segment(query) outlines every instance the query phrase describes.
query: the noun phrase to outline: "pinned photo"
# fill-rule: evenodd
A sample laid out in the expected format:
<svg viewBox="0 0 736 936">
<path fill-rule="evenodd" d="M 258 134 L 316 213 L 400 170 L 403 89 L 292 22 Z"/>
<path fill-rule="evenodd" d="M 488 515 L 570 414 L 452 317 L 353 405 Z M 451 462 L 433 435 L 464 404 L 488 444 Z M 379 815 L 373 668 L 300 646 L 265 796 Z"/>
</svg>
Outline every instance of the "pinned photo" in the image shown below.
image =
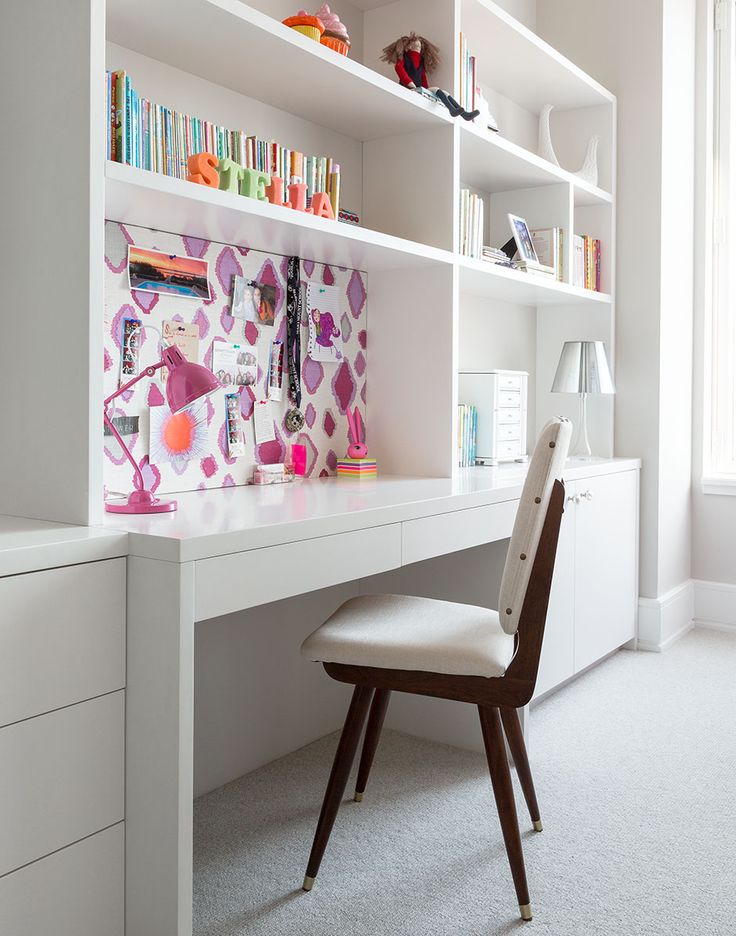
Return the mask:
<svg viewBox="0 0 736 936">
<path fill-rule="evenodd" d="M 257 381 L 257 353 L 254 347 L 216 340 L 213 344 L 212 361 L 212 371 L 223 386 L 227 388 L 236 388 L 255 385 Z"/>
<path fill-rule="evenodd" d="M 274 286 L 259 283 L 241 276 L 234 276 L 231 304 L 231 317 L 268 325 L 274 325 L 275 314 L 276 292 Z"/>
<path fill-rule="evenodd" d="M 196 258 L 182 257 L 128 244 L 128 270 L 129 286 L 131 290 L 169 295 L 177 297 L 202 300 L 211 298 L 208 276 L 208 261 Z"/>
</svg>

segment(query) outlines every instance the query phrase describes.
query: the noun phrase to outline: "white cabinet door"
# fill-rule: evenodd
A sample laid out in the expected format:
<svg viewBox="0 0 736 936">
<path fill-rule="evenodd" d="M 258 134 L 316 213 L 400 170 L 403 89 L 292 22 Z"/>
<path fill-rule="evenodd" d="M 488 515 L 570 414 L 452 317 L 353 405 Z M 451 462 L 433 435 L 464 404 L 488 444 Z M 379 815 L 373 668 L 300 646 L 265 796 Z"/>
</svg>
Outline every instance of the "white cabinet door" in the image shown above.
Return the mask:
<svg viewBox="0 0 736 936">
<path fill-rule="evenodd" d="M 575 672 L 579 671 L 635 637 L 636 618 L 638 471 L 626 471 L 577 481 L 579 501 L 576 507 L 575 618 Z"/>
<path fill-rule="evenodd" d="M 562 518 L 540 664 L 534 696 L 539 696 L 574 675 L 574 609 L 575 554 L 577 509 L 575 504 L 567 499 L 575 496 L 576 484 L 566 484 L 565 512 Z"/>
</svg>

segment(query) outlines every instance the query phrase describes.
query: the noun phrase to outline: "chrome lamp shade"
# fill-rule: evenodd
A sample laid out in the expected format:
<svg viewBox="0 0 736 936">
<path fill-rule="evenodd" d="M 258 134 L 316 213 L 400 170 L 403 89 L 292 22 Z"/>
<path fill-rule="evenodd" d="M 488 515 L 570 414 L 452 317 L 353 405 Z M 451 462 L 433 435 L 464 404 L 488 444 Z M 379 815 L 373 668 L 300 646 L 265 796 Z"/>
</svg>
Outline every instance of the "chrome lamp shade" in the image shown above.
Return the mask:
<svg viewBox="0 0 736 936">
<path fill-rule="evenodd" d="M 559 393 L 574 393 L 580 396 L 580 412 L 575 436 L 570 452 L 572 457 L 591 458 L 592 454 L 587 431 L 587 394 L 614 394 L 615 390 L 606 354 L 604 343 L 600 341 L 566 341 L 563 346 L 551 391 Z"/>
</svg>

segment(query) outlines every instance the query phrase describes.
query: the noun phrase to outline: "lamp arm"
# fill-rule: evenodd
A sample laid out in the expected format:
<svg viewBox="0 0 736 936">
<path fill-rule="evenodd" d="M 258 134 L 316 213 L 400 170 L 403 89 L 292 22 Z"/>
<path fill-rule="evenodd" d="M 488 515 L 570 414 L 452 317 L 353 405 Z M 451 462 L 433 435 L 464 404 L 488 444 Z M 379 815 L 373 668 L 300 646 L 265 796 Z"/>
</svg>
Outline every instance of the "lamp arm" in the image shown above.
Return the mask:
<svg viewBox="0 0 736 936">
<path fill-rule="evenodd" d="M 136 384 L 145 377 L 153 377 L 156 371 L 164 367 L 164 362 L 160 360 L 157 364 L 149 366 L 129 381 L 120 387 L 112 394 L 104 400 L 103 413 L 104 422 L 120 445 L 126 457 L 134 468 L 136 481 L 136 488 L 141 491 L 145 489 L 145 484 L 142 473 L 138 464 L 135 460 L 119 432 L 108 415 L 108 407 L 111 402 Z"/>
</svg>

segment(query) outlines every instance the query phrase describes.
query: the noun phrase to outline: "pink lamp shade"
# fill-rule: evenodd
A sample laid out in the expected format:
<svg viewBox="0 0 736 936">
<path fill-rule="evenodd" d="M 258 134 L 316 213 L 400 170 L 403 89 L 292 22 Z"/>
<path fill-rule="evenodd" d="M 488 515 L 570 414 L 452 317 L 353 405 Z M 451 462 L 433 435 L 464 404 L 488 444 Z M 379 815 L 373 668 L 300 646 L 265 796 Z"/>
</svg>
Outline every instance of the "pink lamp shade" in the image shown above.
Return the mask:
<svg viewBox="0 0 736 936">
<path fill-rule="evenodd" d="M 169 371 L 166 387 L 166 397 L 171 412 L 175 414 L 186 408 L 201 398 L 221 388 L 221 384 L 209 369 L 201 365 L 187 361 L 178 347 L 172 345 L 165 349 L 162 356 L 163 363 L 168 367 Z"/>
<path fill-rule="evenodd" d="M 168 368 L 166 391 L 167 402 L 172 413 L 180 412 L 200 399 L 220 389 L 221 385 L 211 371 L 201 365 L 187 361 L 177 346 L 169 346 L 164 349 L 160 363 L 146 369 L 121 387 L 106 400 L 104 406 L 104 419 L 108 427 L 119 443 L 135 471 L 135 489 L 124 502 L 106 501 L 105 507 L 108 512 L 125 514 L 156 513 L 170 512 L 177 509 L 177 501 L 160 499 L 146 488 L 141 470 L 108 415 L 108 406 L 111 401 L 146 376 L 154 377 L 155 371 L 164 366 Z"/>
</svg>

